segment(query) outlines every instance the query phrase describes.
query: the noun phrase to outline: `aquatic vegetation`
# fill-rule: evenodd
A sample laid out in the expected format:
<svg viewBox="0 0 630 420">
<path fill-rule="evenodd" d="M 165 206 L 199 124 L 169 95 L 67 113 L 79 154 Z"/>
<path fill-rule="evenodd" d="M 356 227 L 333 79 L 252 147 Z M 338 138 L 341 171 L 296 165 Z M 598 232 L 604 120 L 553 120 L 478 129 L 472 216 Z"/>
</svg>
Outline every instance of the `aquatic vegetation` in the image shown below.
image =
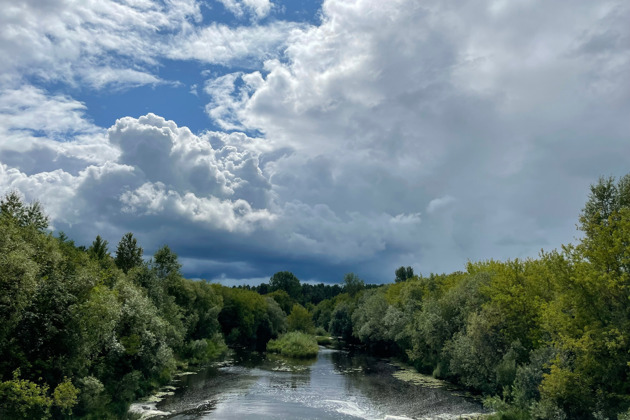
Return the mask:
<svg viewBox="0 0 630 420">
<path fill-rule="evenodd" d="M 453 388 L 452 384 L 442 380 L 434 378 L 434 377 L 417 372 L 413 367 L 400 363 L 392 362 L 393 365 L 399 368 L 399 370 L 395 371 L 392 375 L 401 381 L 408 382 L 428 388 Z"/>
<path fill-rule="evenodd" d="M 267 345 L 267 352 L 278 353 L 284 356 L 298 358 L 315 358 L 319 350 L 317 342 L 314 336 L 295 331 L 281 335 L 278 339 L 269 341 Z"/>
</svg>

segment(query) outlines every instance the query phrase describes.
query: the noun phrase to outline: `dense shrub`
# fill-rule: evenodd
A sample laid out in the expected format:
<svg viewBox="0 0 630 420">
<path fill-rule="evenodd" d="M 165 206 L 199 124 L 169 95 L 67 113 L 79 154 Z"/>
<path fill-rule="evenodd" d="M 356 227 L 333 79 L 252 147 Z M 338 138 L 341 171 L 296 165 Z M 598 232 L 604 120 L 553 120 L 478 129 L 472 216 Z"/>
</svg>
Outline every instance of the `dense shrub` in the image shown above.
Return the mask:
<svg viewBox="0 0 630 420">
<path fill-rule="evenodd" d="M 267 345 L 267 352 L 278 353 L 284 356 L 296 358 L 311 358 L 317 355 L 319 348 L 315 337 L 298 331 L 295 331 L 284 334 L 275 340 L 270 340 Z"/>
</svg>

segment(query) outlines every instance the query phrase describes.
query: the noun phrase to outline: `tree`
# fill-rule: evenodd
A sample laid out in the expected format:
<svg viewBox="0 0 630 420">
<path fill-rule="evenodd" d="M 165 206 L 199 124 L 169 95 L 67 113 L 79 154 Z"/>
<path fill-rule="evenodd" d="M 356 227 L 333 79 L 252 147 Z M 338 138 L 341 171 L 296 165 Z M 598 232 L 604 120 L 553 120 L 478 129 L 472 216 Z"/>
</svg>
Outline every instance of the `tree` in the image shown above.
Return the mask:
<svg viewBox="0 0 630 420">
<path fill-rule="evenodd" d="M 286 291 L 280 289 L 266 295 L 276 301 L 280 307 L 285 313 L 285 314 L 289 314 L 293 305 L 295 301 L 290 297 Z"/>
<path fill-rule="evenodd" d="M 627 174 L 619 180 L 615 186 L 615 177 L 606 178 L 600 177 L 597 183 L 590 187 L 591 191 L 587 202 L 580 216 L 580 229 L 590 236 L 595 226 L 602 225 L 607 225 L 609 217 L 615 212 L 625 208 L 630 208 L 630 174 Z"/>
<path fill-rule="evenodd" d="M 32 202 L 30 205 L 25 205 L 17 191 L 11 191 L 4 196 L 0 201 L 0 215 L 4 217 L 8 217 L 16 221 L 18 225 L 22 227 L 31 226 L 41 231 L 46 229 L 48 226 L 49 219 L 44 213 L 41 204 L 37 201 Z"/>
<path fill-rule="evenodd" d="M 395 277 L 396 275 L 395 281 L 396 283 L 403 282 L 413 277 L 414 275 L 413 268 L 409 266 L 405 268 L 406 267 L 402 266 L 395 270 Z"/>
<path fill-rule="evenodd" d="M 299 296 L 301 291 L 301 287 L 299 279 L 292 273 L 288 271 L 282 271 L 274 274 L 270 279 L 269 285 L 269 289 L 272 293 L 277 290 L 283 290 L 287 292 L 290 297 L 297 300 Z"/>
<path fill-rule="evenodd" d="M 365 288 L 365 284 L 356 274 L 352 273 L 347 273 L 344 277 L 344 288 L 347 293 L 351 296 L 355 296 L 357 293 Z"/>
<path fill-rule="evenodd" d="M 368 291 L 361 296 L 359 305 L 352 315 L 353 335 L 365 343 L 371 343 L 380 341 L 384 341 L 390 338 L 390 334 L 393 333 L 383 321 L 388 309 L 388 305 L 382 293 L 375 291 Z"/>
<path fill-rule="evenodd" d="M 5 382 L 0 382 L 0 414 L 5 414 L 8 418 L 21 419 L 32 419 L 34 418 L 45 419 L 50 417 L 50 411 L 53 401 L 48 394 L 49 387 L 46 385 L 41 386 L 31 381 L 20 378 L 20 369 L 16 369 L 13 373 L 13 379 Z"/>
<path fill-rule="evenodd" d="M 137 241 L 131 232 L 124 235 L 118 245 L 116 253 L 115 262 L 116 266 L 123 270 L 126 274 L 129 270 L 142 264 L 143 249 L 137 245 Z"/>
<path fill-rule="evenodd" d="M 623 272 L 630 273 L 630 258 L 628 232 L 630 220 L 630 173 L 621 178 L 615 186 L 615 178 L 600 178 L 597 184 L 591 185 L 591 193 L 580 216 L 580 224 L 579 229 L 585 232 L 586 236 L 578 248 L 590 262 L 606 272 L 619 275 Z"/>
<path fill-rule="evenodd" d="M 307 309 L 302 306 L 298 304 L 294 304 L 291 312 L 287 318 L 288 327 L 289 331 L 301 331 L 307 333 L 312 333 L 314 328 L 311 316 Z"/>
<path fill-rule="evenodd" d="M 92 245 L 88 248 L 88 252 L 95 258 L 100 261 L 104 260 L 109 256 L 108 247 L 108 241 L 104 240 L 98 234 L 96 238 L 92 243 Z"/>
<path fill-rule="evenodd" d="M 170 249 L 167 245 L 163 245 L 154 255 L 153 260 L 154 265 L 158 272 L 158 276 L 162 278 L 167 276 L 172 273 L 179 275 L 179 271 L 182 265 L 178 261 L 177 255 L 173 252 Z"/>
<path fill-rule="evenodd" d="M 335 307 L 331 315 L 331 319 L 328 330 L 331 335 L 340 337 L 348 341 L 352 339 L 352 318 L 351 320 L 352 310 L 346 302 L 340 302 Z"/>
</svg>

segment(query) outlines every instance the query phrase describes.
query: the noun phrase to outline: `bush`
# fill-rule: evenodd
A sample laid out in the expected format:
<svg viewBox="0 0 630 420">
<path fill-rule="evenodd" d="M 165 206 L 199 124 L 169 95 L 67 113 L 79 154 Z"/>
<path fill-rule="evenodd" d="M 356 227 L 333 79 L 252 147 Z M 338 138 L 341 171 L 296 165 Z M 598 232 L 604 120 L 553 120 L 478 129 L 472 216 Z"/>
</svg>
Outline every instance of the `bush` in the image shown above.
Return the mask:
<svg viewBox="0 0 630 420">
<path fill-rule="evenodd" d="M 186 344 L 184 351 L 184 355 L 188 363 L 193 364 L 202 364 L 217 359 L 227 351 L 227 347 L 224 342 L 222 337 L 220 334 L 216 334 L 212 339 L 206 339 L 194 340 Z"/>
<path fill-rule="evenodd" d="M 96 377 L 88 376 L 83 378 L 79 379 L 78 383 L 80 391 L 79 398 L 79 414 L 86 414 L 99 415 L 103 416 L 106 411 L 105 407 L 110 402 L 111 398 L 107 393 L 104 385 Z"/>
<path fill-rule="evenodd" d="M 63 413 L 69 416 L 72 415 L 72 408 L 77 404 L 78 400 L 78 396 L 80 392 L 72 383 L 66 376 L 61 384 L 59 384 L 55 389 L 53 393 L 53 399 L 54 403 L 61 411 Z"/>
<path fill-rule="evenodd" d="M 275 340 L 270 340 L 267 345 L 267 352 L 278 353 L 284 356 L 298 358 L 309 358 L 316 357 L 319 348 L 315 337 L 310 335 L 299 332 L 292 332 L 284 334 Z"/>
<path fill-rule="evenodd" d="M 20 371 L 18 368 L 13 374 L 13 380 L 4 382 L 0 382 L 0 417 L 19 419 L 45 419 L 50 417 L 50 411 L 53 401 L 48 395 L 48 385 L 41 386 L 28 380 L 20 379 Z"/>
<path fill-rule="evenodd" d="M 287 318 L 287 322 L 289 331 L 301 331 L 305 333 L 312 333 L 314 330 L 311 314 L 302 306 L 296 303 L 293 307 L 291 312 Z"/>
<path fill-rule="evenodd" d="M 315 329 L 315 330 L 314 334 L 318 336 L 326 336 L 330 335 L 328 333 L 323 327 L 319 326 Z"/>
</svg>

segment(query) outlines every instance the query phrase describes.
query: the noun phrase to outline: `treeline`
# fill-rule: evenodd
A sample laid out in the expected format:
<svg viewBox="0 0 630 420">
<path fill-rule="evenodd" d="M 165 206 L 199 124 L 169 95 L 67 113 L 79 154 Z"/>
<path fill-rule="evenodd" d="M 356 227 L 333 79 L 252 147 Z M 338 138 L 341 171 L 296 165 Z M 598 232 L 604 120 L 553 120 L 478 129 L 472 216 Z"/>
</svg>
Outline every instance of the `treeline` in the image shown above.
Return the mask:
<svg viewBox="0 0 630 420">
<path fill-rule="evenodd" d="M 486 396 L 486 404 L 498 411 L 495 417 L 505 419 L 630 419 L 630 385 L 630 174 L 615 183 L 614 178 L 602 179 L 591 188 L 591 194 L 581 214 L 579 227 L 584 237 L 575 245 L 564 246 L 560 251 L 542 252 L 538 259 L 469 263 L 466 271 L 447 275 L 415 276 L 402 281 L 352 295 L 342 294 L 318 304 L 313 311 L 314 324 L 328 328 L 331 333 L 381 354 L 396 354 L 405 358 L 420 371 L 461 384 Z"/>
<path fill-rule="evenodd" d="M 240 289 L 251 290 L 263 295 L 268 295 L 273 297 L 282 305 L 286 299 L 289 309 L 291 304 L 297 303 L 310 309 L 322 301 L 327 299 L 331 299 L 340 294 L 357 288 L 361 289 L 367 289 L 379 287 L 381 285 L 371 284 L 365 284 L 355 273 L 349 273 L 345 275 L 342 284 L 328 284 L 320 283 L 316 284 L 302 283 L 293 273 L 286 271 L 274 273 L 269 282 L 254 286 L 246 285 L 235 286 Z M 413 270 L 409 266 L 406 270 L 413 275 Z"/>
</svg>

